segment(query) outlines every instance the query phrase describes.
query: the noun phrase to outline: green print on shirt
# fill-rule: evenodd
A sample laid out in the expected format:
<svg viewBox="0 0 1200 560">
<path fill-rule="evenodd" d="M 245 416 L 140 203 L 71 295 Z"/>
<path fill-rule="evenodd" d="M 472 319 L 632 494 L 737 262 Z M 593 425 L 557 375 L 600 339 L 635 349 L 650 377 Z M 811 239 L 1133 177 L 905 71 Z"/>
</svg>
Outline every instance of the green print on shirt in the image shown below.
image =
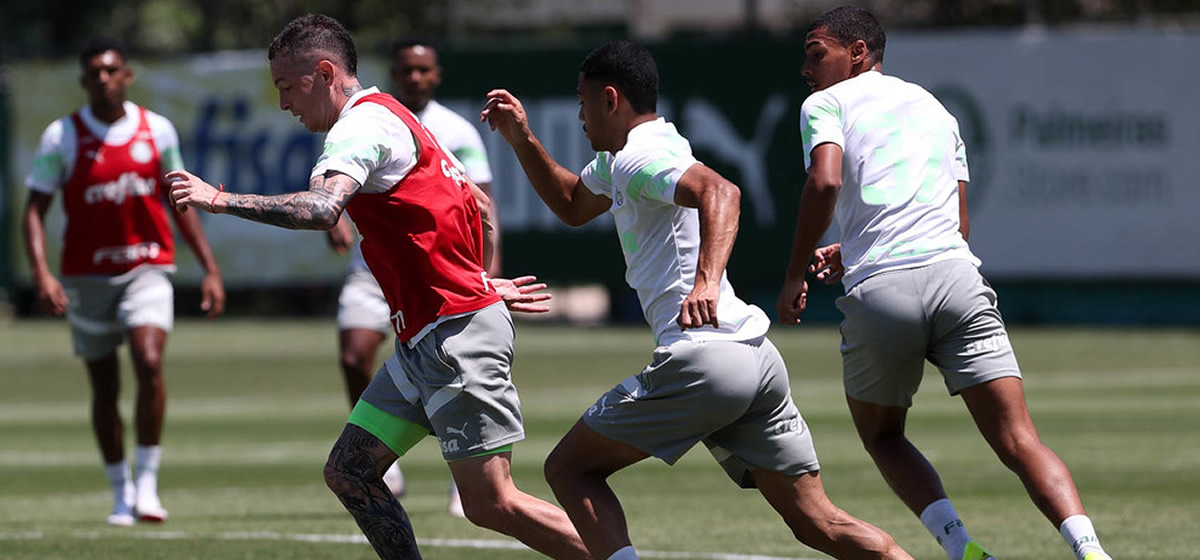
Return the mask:
<svg viewBox="0 0 1200 560">
<path fill-rule="evenodd" d="M 860 196 L 863 202 L 872 205 L 892 205 L 911 199 L 915 193 L 917 202 L 926 203 L 933 200 L 942 163 L 949 148 L 949 134 L 944 130 L 931 130 L 928 135 L 919 133 L 927 129 L 910 117 L 900 120 L 891 115 L 884 115 L 871 119 L 860 120 L 855 127 L 857 132 L 862 135 L 878 131 L 886 134 L 887 138 L 883 145 L 875 148 L 871 154 L 876 164 L 889 167 L 889 172 L 882 181 L 860 187 Z M 929 157 L 922 162 L 903 157 L 905 147 L 919 145 L 924 142 L 930 149 Z M 914 167 L 924 169 L 924 177 L 919 184 L 914 179 L 910 170 Z"/>
<path fill-rule="evenodd" d="M 807 120 L 801 132 L 802 148 L 808 147 L 804 154 L 805 164 L 806 170 L 811 164 L 811 150 L 816 147 L 813 144 L 813 138 L 818 128 L 822 128 L 822 125 L 841 128 L 841 116 L 839 108 L 818 105 L 813 107 Z"/>
<path fill-rule="evenodd" d="M 350 138 L 337 143 L 326 142 L 323 147 L 323 152 L 317 161 L 318 165 L 330 158 L 337 158 L 343 160 L 354 160 L 377 163 L 382 163 L 384 152 L 384 147 L 388 142 L 375 139 L 360 138 Z"/>
<path fill-rule="evenodd" d="M 638 252 L 640 248 L 636 238 L 636 234 L 633 232 L 621 232 L 619 236 L 622 249 L 625 253 L 630 254 Z"/>
<path fill-rule="evenodd" d="M 656 161 L 642 167 L 630 178 L 627 189 L 627 193 L 631 201 L 638 202 L 646 198 L 657 200 L 662 200 L 666 189 L 671 180 L 671 175 L 663 172 L 673 168 L 670 161 Z"/>
</svg>

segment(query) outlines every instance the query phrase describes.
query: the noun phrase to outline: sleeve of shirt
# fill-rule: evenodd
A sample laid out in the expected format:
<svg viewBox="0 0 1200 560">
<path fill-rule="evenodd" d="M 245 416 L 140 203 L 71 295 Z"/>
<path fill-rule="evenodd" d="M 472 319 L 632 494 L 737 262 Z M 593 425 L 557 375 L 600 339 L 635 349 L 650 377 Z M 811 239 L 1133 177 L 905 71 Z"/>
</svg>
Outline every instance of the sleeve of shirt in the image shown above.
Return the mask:
<svg viewBox="0 0 1200 560">
<path fill-rule="evenodd" d="M 66 161 L 63 155 L 64 118 L 53 122 L 44 130 L 30 171 L 26 179 L 26 185 L 31 190 L 47 194 L 53 194 L 64 184 L 67 179 Z"/>
<path fill-rule="evenodd" d="M 697 160 L 689 154 L 680 154 L 667 149 L 653 149 L 640 152 L 622 152 L 616 160 L 613 171 L 614 179 L 618 185 L 626 184 L 626 194 L 632 202 L 650 200 L 674 205 L 675 190 L 679 179 Z"/>
<path fill-rule="evenodd" d="M 953 137 L 955 144 L 955 159 L 953 167 L 955 180 L 969 182 L 969 170 L 967 161 L 965 144 L 961 136 L 957 120 L 951 117 L 952 123 Z"/>
<path fill-rule="evenodd" d="M 322 151 L 309 178 L 323 175 L 330 171 L 342 173 L 352 178 L 361 185 L 367 185 L 368 177 L 378 170 L 410 167 L 416 158 L 415 143 L 410 132 L 403 123 L 388 112 L 386 117 L 373 107 L 364 107 L 359 110 L 350 112 L 337 122 L 327 135 Z M 393 130 L 397 122 L 404 130 Z"/>
<path fill-rule="evenodd" d="M 597 152 L 596 157 L 580 172 L 580 178 L 586 188 L 593 193 L 599 195 L 607 197 L 611 196 L 612 188 L 612 178 L 611 174 L 612 156 L 605 152 Z"/>
<path fill-rule="evenodd" d="M 839 105 L 834 97 L 826 92 L 816 92 L 808 97 L 802 104 L 800 126 L 805 170 L 812 166 L 811 153 L 814 148 L 824 143 L 833 143 L 845 149 L 845 142 L 841 110 Z"/>
<path fill-rule="evenodd" d="M 464 131 L 462 135 L 463 142 L 453 150 L 453 154 L 462 163 L 468 178 L 477 184 L 484 183 L 491 183 L 493 178 L 482 139 L 473 125 L 464 121 Z"/>
<path fill-rule="evenodd" d="M 176 129 L 171 121 L 165 117 L 154 113 L 148 113 L 148 117 L 155 143 L 160 153 L 162 171 L 166 172 L 185 169 L 181 154 L 179 137 Z"/>
</svg>

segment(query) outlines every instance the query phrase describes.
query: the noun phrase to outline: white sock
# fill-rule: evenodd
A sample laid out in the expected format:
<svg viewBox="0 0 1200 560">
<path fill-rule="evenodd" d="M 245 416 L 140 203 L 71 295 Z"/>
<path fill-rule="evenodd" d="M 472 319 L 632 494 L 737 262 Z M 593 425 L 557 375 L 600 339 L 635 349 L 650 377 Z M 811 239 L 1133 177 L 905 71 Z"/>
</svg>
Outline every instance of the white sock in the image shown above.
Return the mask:
<svg viewBox="0 0 1200 560">
<path fill-rule="evenodd" d="M 1061 535 L 1074 552 L 1078 560 L 1082 560 L 1087 553 L 1094 552 L 1107 555 L 1101 546 L 1090 518 L 1085 515 L 1073 515 L 1063 521 L 1059 528 Z"/>
<path fill-rule="evenodd" d="M 114 492 L 114 503 L 128 506 L 132 506 L 134 499 L 134 495 L 135 489 L 131 481 L 130 470 L 129 464 L 125 459 L 119 462 L 110 464 L 105 464 L 104 468 Z"/>
<path fill-rule="evenodd" d="M 157 496 L 157 475 L 161 462 L 162 449 L 160 445 L 149 446 L 137 445 L 135 452 L 138 473 L 136 481 L 136 488 L 139 493 Z"/>
<path fill-rule="evenodd" d="M 614 552 L 607 560 L 640 560 L 635 549 L 631 544 Z"/>
<path fill-rule="evenodd" d="M 930 504 L 919 516 L 922 523 L 943 548 L 951 560 L 961 560 L 966 546 L 970 538 L 950 499 L 944 498 Z"/>
</svg>

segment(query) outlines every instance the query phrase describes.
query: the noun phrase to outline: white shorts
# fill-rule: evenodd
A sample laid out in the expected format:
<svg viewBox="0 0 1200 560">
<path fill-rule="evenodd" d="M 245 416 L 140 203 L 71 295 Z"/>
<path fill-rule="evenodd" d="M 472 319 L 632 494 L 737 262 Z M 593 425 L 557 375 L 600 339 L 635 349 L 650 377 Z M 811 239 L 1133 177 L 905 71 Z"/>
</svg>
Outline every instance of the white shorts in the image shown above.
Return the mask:
<svg viewBox="0 0 1200 560">
<path fill-rule="evenodd" d="M 340 294 L 338 304 L 337 323 L 339 330 L 360 329 L 375 330 L 387 334 L 394 331 L 389 321 L 390 309 L 383 293 L 372 273 L 367 269 L 354 270 L 347 275 Z"/>
<path fill-rule="evenodd" d="M 173 327 L 173 288 L 167 271 L 154 266 L 142 266 L 123 274 L 115 276 L 93 275 L 63 276 L 62 283 L 69 301 L 67 317 L 71 327 L 75 354 L 86 360 L 93 360 L 109 354 L 123 342 L 126 332 L 134 327 L 151 326 L 170 331 Z"/>
</svg>

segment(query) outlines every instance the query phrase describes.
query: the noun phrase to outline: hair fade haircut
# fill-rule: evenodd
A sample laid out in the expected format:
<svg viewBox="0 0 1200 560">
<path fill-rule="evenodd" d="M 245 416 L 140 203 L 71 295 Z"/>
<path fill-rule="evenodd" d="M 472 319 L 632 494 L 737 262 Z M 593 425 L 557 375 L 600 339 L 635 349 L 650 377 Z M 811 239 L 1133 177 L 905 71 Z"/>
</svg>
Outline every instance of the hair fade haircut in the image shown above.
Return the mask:
<svg viewBox="0 0 1200 560">
<path fill-rule="evenodd" d="M 122 44 L 114 38 L 105 36 L 99 36 L 91 38 L 80 53 L 79 59 L 81 67 L 86 67 L 91 58 L 108 51 L 114 51 L 122 60 L 123 63 L 128 61 L 125 50 Z"/>
<path fill-rule="evenodd" d="M 584 59 L 579 70 L 584 79 L 601 81 L 616 88 L 626 97 L 637 114 L 645 114 L 655 112 L 657 103 L 659 79 L 656 63 L 650 52 L 642 45 L 627 41 L 619 40 L 605 43 L 595 49 Z"/>
<path fill-rule="evenodd" d="M 307 14 L 291 20 L 273 40 L 268 49 L 268 60 L 272 60 L 277 56 L 285 56 L 289 57 L 306 56 L 317 51 L 327 53 L 341 63 L 351 76 L 357 76 L 357 53 L 352 37 L 345 27 L 334 18 L 321 14 Z"/>
<path fill-rule="evenodd" d="M 401 51 L 419 46 L 426 47 L 432 50 L 436 53 L 438 50 L 438 45 L 432 40 L 422 37 L 412 37 L 397 41 L 393 46 L 392 51 L 393 58 L 398 56 Z"/>
<path fill-rule="evenodd" d="M 824 28 L 831 36 L 844 46 L 848 46 L 857 40 L 863 40 L 867 47 L 870 55 L 876 62 L 883 62 L 886 43 L 886 34 L 877 19 L 867 10 L 852 6 L 843 6 L 831 10 L 812 20 L 807 29 L 806 34 L 818 29 Z"/>
</svg>

